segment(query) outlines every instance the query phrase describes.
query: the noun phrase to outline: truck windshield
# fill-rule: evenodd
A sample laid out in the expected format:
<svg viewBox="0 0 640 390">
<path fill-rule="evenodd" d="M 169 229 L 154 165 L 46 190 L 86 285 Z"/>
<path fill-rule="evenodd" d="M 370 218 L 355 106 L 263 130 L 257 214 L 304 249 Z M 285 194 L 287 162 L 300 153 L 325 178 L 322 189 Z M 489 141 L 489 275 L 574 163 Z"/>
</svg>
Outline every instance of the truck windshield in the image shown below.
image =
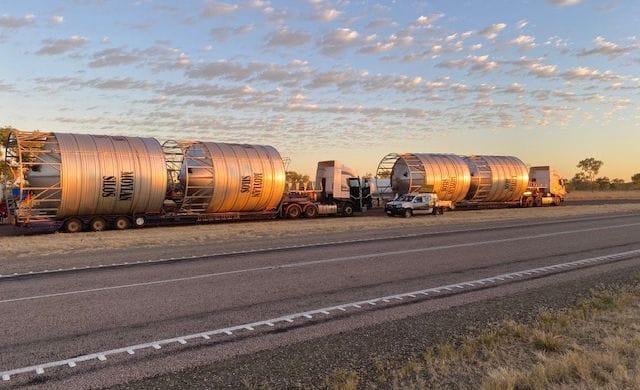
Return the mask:
<svg viewBox="0 0 640 390">
<path fill-rule="evenodd" d="M 409 202 L 413 200 L 415 196 L 413 195 L 402 195 L 396 199 L 399 201 L 405 201 Z"/>
</svg>

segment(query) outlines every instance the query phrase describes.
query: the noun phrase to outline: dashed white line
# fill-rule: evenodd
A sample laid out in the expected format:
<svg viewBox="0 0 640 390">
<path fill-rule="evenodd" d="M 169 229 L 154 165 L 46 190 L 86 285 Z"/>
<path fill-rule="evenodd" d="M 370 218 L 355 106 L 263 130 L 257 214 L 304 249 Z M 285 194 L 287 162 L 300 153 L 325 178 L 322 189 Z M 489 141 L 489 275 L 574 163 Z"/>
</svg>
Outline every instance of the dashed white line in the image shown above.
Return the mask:
<svg viewBox="0 0 640 390">
<path fill-rule="evenodd" d="M 251 332 L 258 328 L 266 326 L 273 327 L 278 323 L 292 323 L 297 319 L 311 319 L 314 315 L 321 314 L 328 316 L 335 312 L 343 312 L 355 309 L 360 309 L 366 304 L 372 306 L 377 303 L 408 298 L 414 298 L 418 295 L 429 295 L 429 293 L 439 293 L 461 285 L 467 285 L 472 287 L 456 291 L 452 294 L 459 294 L 472 289 L 476 284 L 483 285 L 487 282 L 494 283 L 498 280 L 512 279 L 528 280 L 524 275 L 536 274 L 536 278 L 542 274 L 550 275 L 556 273 L 562 272 L 567 269 L 575 269 L 586 264 L 604 263 L 619 260 L 640 257 L 640 249 L 629 251 L 532 269 L 498 275 L 492 277 L 420 290 L 385 296 L 356 302 L 346 303 L 260 321 L 171 338 L 160 340 L 84 355 L 62 360 L 39 364 L 0 372 L 0 375 L 4 381 L 10 381 L 12 377 L 20 374 L 33 373 L 40 375 L 44 374 L 45 369 L 67 366 L 72 368 L 77 366 L 77 363 L 94 360 L 105 361 L 110 356 L 126 353 L 132 356 L 136 351 L 151 348 L 158 350 L 164 345 L 177 344 L 184 345 L 190 340 L 204 339 L 209 340 L 212 336 L 224 334 L 230 336 L 239 331 L 246 331 Z"/>
</svg>

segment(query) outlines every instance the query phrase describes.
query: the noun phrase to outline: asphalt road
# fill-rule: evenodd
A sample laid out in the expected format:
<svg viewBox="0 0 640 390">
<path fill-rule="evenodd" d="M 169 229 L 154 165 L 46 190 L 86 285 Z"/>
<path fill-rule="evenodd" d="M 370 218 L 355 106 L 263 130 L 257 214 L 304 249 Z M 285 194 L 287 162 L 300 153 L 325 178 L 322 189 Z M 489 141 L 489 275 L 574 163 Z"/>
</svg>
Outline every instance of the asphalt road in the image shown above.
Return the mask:
<svg viewBox="0 0 640 390">
<path fill-rule="evenodd" d="M 533 225 L 522 224 L 518 227 L 432 235 L 318 246 L 224 256 L 190 261 L 46 275 L 0 281 L 0 371 L 8 370 L 126 346 L 257 321 L 328 306 L 484 278 L 501 274 L 640 249 L 640 215 L 631 215 Z M 364 326 L 369 326 L 431 310 L 442 303 L 432 303 L 383 308 L 310 325 L 294 325 L 292 330 L 282 329 L 276 334 L 260 333 L 216 343 L 182 346 L 90 363 L 75 368 L 51 369 L 40 375 L 18 375 L 0 385 L 15 386 L 27 384 L 55 388 L 108 386 L 186 368 Z M 550 285 L 565 283 L 578 275 L 604 272 L 615 264 L 548 277 Z M 511 294 L 514 286 L 495 287 L 497 296 Z M 639 267 L 640 257 L 625 260 L 625 267 Z M 472 294 L 480 297 L 488 292 L 481 291 Z M 355 238 L 361 237 L 361 232 L 353 232 Z"/>
</svg>

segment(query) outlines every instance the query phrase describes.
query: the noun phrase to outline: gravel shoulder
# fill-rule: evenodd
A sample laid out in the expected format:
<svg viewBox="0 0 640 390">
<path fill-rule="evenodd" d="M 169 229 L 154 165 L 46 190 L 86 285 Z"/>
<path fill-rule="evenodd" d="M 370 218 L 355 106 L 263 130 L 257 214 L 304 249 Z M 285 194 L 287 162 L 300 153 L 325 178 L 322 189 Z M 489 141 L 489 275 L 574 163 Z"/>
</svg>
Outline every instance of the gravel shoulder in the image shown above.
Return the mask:
<svg viewBox="0 0 640 390">
<path fill-rule="evenodd" d="M 3 236 L 0 229 L 0 261 L 10 259 L 18 260 L 37 256 L 58 257 L 67 254 L 87 253 L 121 249 L 160 248 L 164 247 L 189 249 L 196 246 L 252 240 L 268 240 L 276 238 L 309 237 L 320 237 L 324 235 L 354 232 L 377 232 L 381 230 L 423 228 L 427 227 L 521 220 L 535 220 L 609 214 L 632 214 L 640 212 L 640 204 L 636 203 L 614 204 L 553 207 L 523 209 L 469 210 L 449 212 L 442 216 L 418 216 L 408 219 L 387 217 L 379 210 L 373 210 L 367 215 L 348 218 L 320 218 L 312 220 L 281 220 L 242 222 L 138 229 L 123 231 L 109 231 L 94 233 L 65 234 L 61 233 L 25 236 Z M 0 263 L 0 273 L 4 271 Z"/>
</svg>

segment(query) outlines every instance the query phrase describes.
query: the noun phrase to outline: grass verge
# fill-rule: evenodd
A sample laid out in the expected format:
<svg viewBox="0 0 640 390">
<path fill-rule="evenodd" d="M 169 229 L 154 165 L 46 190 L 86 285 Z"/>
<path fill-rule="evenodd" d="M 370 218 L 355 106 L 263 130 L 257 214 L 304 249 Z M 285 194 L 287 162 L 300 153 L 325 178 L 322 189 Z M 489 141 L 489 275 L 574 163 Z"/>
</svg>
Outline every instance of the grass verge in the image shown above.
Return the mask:
<svg viewBox="0 0 640 390">
<path fill-rule="evenodd" d="M 599 287 L 593 290 L 590 297 L 567 309 L 554 311 L 542 310 L 533 322 L 525 323 L 508 320 L 494 324 L 470 336 L 434 346 L 423 352 L 422 356 L 403 362 L 390 362 L 379 359 L 374 370 L 376 375 L 361 375 L 355 370 L 339 370 L 326 379 L 326 387 L 335 389 L 386 388 L 409 389 L 441 388 L 520 389 L 640 388 L 640 274 L 632 284 Z"/>
</svg>

